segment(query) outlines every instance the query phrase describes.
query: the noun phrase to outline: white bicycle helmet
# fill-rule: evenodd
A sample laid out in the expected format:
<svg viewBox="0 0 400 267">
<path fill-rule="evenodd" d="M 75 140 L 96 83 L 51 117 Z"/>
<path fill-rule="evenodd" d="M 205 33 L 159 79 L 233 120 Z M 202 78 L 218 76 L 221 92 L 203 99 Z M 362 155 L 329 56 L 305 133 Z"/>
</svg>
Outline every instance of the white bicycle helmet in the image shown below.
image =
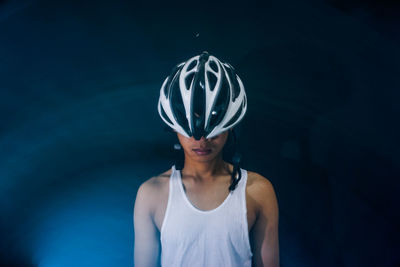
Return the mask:
<svg viewBox="0 0 400 267">
<path fill-rule="evenodd" d="M 208 139 L 214 137 L 235 126 L 243 117 L 247 108 L 247 101 L 243 83 L 230 64 L 222 62 L 215 57 L 204 51 L 202 54 L 177 65 L 163 83 L 160 92 L 160 96 L 158 104 L 158 111 L 162 119 L 166 124 L 177 132 L 187 137 L 193 136 L 197 141 L 203 136 Z"/>
</svg>

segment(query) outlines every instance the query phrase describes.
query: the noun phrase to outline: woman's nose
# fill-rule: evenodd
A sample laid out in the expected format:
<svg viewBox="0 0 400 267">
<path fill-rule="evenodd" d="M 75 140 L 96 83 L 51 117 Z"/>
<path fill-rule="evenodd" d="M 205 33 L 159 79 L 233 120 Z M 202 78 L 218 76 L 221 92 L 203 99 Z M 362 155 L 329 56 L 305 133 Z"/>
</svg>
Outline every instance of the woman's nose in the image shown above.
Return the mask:
<svg viewBox="0 0 400 267">
<path fill-rule="evenodd" d="M 209 140 L 207 139 L 206 139 L 203 135 L 200 140 L 200 141 L 207 142 Z"/>
</svg>

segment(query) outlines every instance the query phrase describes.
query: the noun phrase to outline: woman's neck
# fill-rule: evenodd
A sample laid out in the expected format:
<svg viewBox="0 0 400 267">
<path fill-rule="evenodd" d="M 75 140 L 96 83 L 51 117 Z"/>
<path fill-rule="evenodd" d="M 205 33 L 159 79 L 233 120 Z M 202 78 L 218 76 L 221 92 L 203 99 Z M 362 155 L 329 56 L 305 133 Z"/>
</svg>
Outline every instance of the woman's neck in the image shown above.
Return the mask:
<svg viewBox="0 0 400 267">
<path fill-rule="evenodd" d="M 197 179 L 205 180 L 209 180 L 215 178 L 215 177 L 229 172 L 227 171 L 228 165 L 223 160 L 221 155 L 213 160 L 205 162 L 194 161 L 186 157 L 183 169 L 182 168 L 182 173 L 185 175 L 191 176 Z"/>
</svg>

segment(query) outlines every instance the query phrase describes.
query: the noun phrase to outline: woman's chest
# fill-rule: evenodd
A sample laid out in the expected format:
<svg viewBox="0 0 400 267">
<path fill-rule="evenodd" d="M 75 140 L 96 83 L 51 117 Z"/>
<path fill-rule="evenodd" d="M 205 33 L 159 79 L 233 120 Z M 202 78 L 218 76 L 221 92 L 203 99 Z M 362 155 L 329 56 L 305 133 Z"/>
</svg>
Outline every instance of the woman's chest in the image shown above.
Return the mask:
<svg viewBox="0 0 400 267">
<path fill-rule="evenodd" d="M 191 208 L 197 209 L 200 211 L 209 211 L 217 209 L 224 204 L 230 205 L 230 201 L 228 195 L 224 195 L 222 194 L 218 195 L 214 195 L 204 195 L 203 197 L 195 196 L 186 196 L 187 205 L 192 206 Z M 155 224 L 158 230 L 161 232 L 161 228 L 165 217 L 168 204 L 168 194 L 164 194 L 166 195 L 160 196 L 159 203 L 154 213 L 153 218 Z M 257 216 L 257 206 L 255 201 L 250 195 L 246 193 L 245 197 L 246 209 L 244 212 L 246 212 L 246 216 L 248 228 L 248 231 L 250 231 L 254 224 L 256 220 Z M 235 209 L 240 210 L 239 204 L 234 207 L 229 207 Z M 226 216 L 235 216 L 234 213 L 227 213 Z M 180 207 L 170 207 L 171 209 Z M 234 202 L 233 199 L 231 201 Z"/>
</svg>

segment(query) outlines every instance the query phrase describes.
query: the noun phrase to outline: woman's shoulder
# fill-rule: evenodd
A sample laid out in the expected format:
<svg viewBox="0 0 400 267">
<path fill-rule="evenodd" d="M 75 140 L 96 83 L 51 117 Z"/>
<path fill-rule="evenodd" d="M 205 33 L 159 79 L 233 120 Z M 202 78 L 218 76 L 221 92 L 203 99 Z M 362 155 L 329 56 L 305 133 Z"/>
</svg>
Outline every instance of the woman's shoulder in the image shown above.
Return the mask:
<svg viewBox="0 0 400 267">
<path fill-rule="evenodd" d="M 154 190 L 157 191 L 166 187 L 169 183 L 169 179 L 171 175 L 172 171 L 172 168 L 158 175 L 152 177 L 145 181 L 141 186 L 141 187 L 145 187 L 147 190 L 154 191 Z"/>
<path fill-rule="evenodd" d="M 277 201 L 275 191 L 272 184 L 268 179 L 261 175 L 257 173 L 253 172 L 248 172 L 248 181 L 246 189 L 247 194 L 248 194 L 256 207 L 257 213 L 261 212 L 264 213 L 267 218 L 275 218 L 277 215 Z"/>
<path fill-rule="evenodd" d="M 261 197 L 267 193 L 273 193 L 274 189 L 272 184 L 269 179 L 265 177 L 258 173 L 250 171 L 247 171 L 247 185 L 246 187 L 248 192 L 252 195 L 259 196 Z"/>
<path fill-rule="evenodd" d="M 169 190 L 169 178 L 173 170 L 170 169 L 156 176 L 152 177 L 141 184 L 138 190 L 137 195 L 137 200 L 141 201 L 141 203 L 146 203 L 142 205 L 147 206 L 148 210 L 152 211 L 156 210 L 160 202 L 167 198 Z"/>
</svg>

